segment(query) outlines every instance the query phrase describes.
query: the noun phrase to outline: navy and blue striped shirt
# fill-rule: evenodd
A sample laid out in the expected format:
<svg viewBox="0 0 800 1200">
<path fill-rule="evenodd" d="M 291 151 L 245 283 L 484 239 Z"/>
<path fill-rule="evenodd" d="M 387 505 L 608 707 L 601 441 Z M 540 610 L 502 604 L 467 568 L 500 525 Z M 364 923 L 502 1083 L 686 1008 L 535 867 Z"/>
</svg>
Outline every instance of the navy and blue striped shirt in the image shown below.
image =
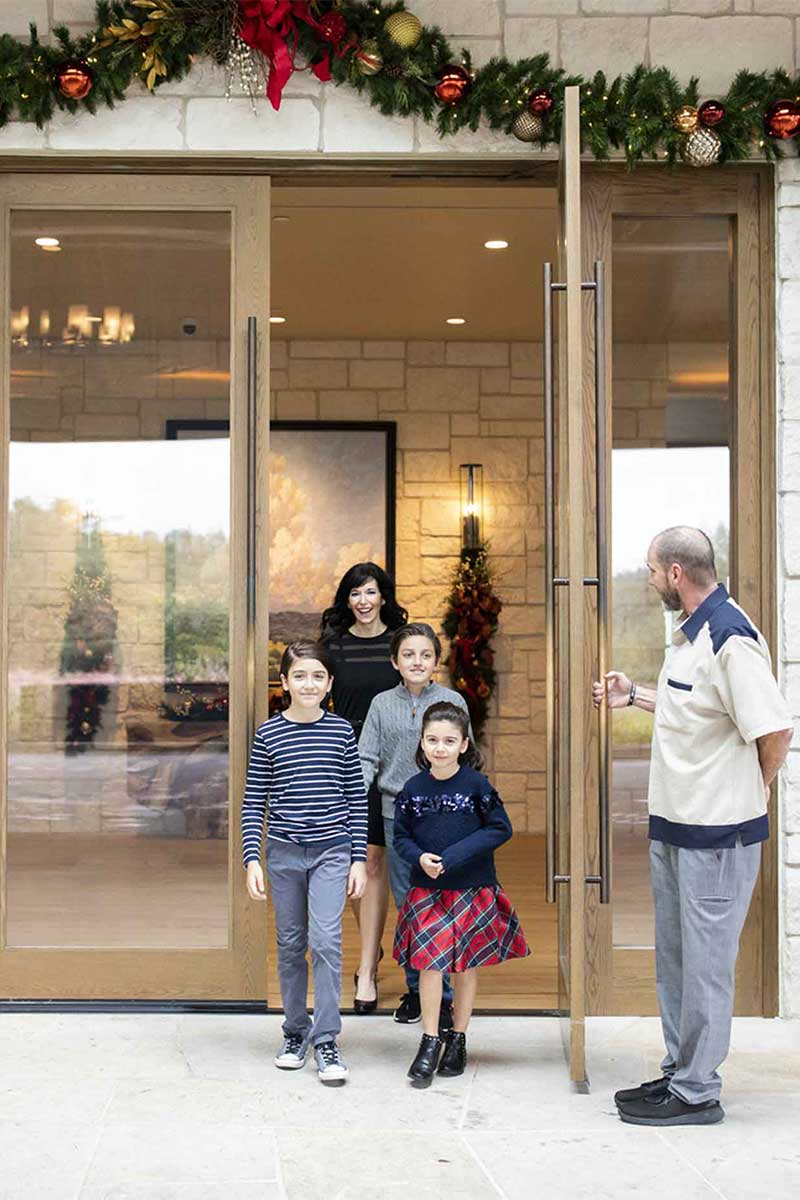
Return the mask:
<svg viewBox="0 0 800 1200">
<path fill-rule="evenodd" d="M 367 805 L 363 776 L 354 732 L 349 722 L 327 711 L 313 723 L 293 723 L 280 713 L 260 726 L 255 733 L 248 769 L 242 815 L 243 864 L 260 860 L 264 826 L 268 807 L 267 838 L 302 845 L 332 845 L 350 843 L 352 861 L 366 861 Z"/>
</svg>

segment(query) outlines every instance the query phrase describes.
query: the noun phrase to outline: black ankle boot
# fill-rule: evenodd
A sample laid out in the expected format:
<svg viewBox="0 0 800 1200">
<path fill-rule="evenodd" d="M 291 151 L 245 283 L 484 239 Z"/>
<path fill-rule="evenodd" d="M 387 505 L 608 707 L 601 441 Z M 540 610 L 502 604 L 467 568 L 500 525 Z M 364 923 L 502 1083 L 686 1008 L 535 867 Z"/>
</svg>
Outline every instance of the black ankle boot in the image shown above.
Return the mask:
<svg viewBox="0 0 800 1200">
<path fill-rule="evenodd" d="M 466 1048 L 466 1035 L 462 1032 L 457 1032 L 451 1029 L 445 1035 L 444 1049 L 438 1068 L 438 1073 L 444 1076 L 458 1076 L 464 1073 L 467 1061 Z"/>
<path fill-rule="evenodd" d="M 431 1084 L 433 1076 L 436 1070 L 442 1046 L 442 1043 L 438 1036 L 423 1034 L 417 1054 L 408 1072 L 408 1076 L 412 1085 L 417 1088 L 426 1088 Z"/>
</svg>

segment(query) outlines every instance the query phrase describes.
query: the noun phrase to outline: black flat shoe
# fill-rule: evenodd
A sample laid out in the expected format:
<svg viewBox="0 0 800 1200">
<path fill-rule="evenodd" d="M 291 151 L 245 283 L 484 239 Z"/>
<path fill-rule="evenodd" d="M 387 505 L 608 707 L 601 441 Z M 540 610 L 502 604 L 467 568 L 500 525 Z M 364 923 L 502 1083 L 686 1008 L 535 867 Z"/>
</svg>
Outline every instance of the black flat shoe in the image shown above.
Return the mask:
<svg viewBox="0 0 800 1200">
<path fill-rule="evenodd" d="M 652 1096 L 619 1105 L 618 1113 L 622 1121 L 630 1124 L 663 1127 L 690 1125 L 709 1125 L 721 1122 L 724 1118 L 724 1111 L 718 1101 L 714 1100 L 693 1104 L 687 1103 L 674 1094 L 668 1092 L 661 1096 Z"/>
<path fill-rule="evenodd" d="M 437 1066 L 442 1046 L 440 1037 L 423 1034 L 417 1054 L 408 1072 L 408 1077 L 413 1087 L 421 1089 L 430 1086 Z"/>
<path fill-rule="evenodd" d="M 374 1000 L 364 1000 L 354 997 L 353 1007 L 356 1015 L 367 1015 L 376 1011 L 378 1006 L 378 995 L 377 980 L 375 984 L 376 995 Z M 355 985 L 357 990 L 358 984 L 358 973 L 355 974 Z"/>
<path fill-rule="evenodd" d="M 645 1082 L 634 1088 L 620 1090 L 615 1093 L 614 1099 L 615 1105 L 626 1104 L 652 1097 L 664 1097 L 669 1090 L 670 1078 L 665 1075 L 658 1079 Z"/>
<path fill-rule="evenodd" d="M 449 1077 L 459 1076 L 464 1073 L 467 1061 L 466 1046 L 466 1034 L 449 1029 L 446 1034 L 444 1041 L 444 1048 L 438 1068 L 438 1074 Z"/>
</svg>

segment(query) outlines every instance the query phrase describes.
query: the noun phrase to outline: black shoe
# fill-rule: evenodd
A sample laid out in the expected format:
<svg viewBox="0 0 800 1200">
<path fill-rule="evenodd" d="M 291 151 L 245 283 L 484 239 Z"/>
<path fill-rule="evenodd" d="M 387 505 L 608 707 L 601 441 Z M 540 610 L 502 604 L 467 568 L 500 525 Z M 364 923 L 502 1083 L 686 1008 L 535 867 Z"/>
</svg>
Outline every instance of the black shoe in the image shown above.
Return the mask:
<svg viewBox="0 0 800 1200">
<path fill-rule="evenodd" d="M 356 1015 L 366 1015 L 375 1012 L 378 1006 L 378 994 L 377 981 L 374 979 L 376 994 L 375 999 L 367 1001 L 362 1000 L 355 996 L 353 1007 Z M 356 990 L 358 987 L 358 973 L 355 976 L 355 982 Z"/>
<path fill-rule="evenodd" d="M 400 1004 L 393 1014 L 393 1018 L 395 1022 L 405 1024 L 418 1023 L 421 1019 L 421 1009 L 419 992 L 408 992 L 402 996 Z"/>
<path fill-rule="evenodd" d="M 441 1001 L 438 1025 L 440 1038 L 449 1030 L 452 1029 L 453 1021 L 453 1012 L 452 1001 Z"/>
<path fill-rule="evenodd" d="M 378 956 L 376 960 L 375 971 L 375 975 L 377 979 L 378 966 L 384 957 L 384 951 L 383 946 L 380 946 Z M 358 972 L 356 971 L 353 976 L 354 982 L 354 987 L 358 988 Z"/>
<path fill-rule="evenodd" d="M 408 1076 L 414 1088 L 427 1088 L 431 1084 L 433 1076 L 436 1070 L 442 1046 L 442 1042 L 438 1036 L 423 1034 L 417 1054 L 408 1072 Z"/>
<path fill-rule="evenodd" d="M 719 1123 L 724 1119 L 724 1111 L 718 1101 L 713 1100 L 695 1104 L 688 1104 L 673 1093 L 669 1092 L 661 1096 L 652 1096 L 619 1106 L 619 1116 L 623 1122 L 637 1125 L 656 1126 L 707 1125 Z"/>
<path fill-rule="evenodd" d="M 643 1083 L 637 1087 L 617 1091 L 614 1095 L 614 1101 L 616 1105 L 625 1104 L 651 1097 L 662 1097 L 669 1091 L 670 1077 L 662 1076 L 661 1078 Z"/>
<path fill-rule="evenodd" d="M 466 1034 L 449 1029 L 446 1034 L 444 1041 L 444 1048 L 438 1068 L 438 1074 L 450 1077 L 458 1076 L 464 1073 L 467 1061 L 466 1046 Z"/>
</svg>

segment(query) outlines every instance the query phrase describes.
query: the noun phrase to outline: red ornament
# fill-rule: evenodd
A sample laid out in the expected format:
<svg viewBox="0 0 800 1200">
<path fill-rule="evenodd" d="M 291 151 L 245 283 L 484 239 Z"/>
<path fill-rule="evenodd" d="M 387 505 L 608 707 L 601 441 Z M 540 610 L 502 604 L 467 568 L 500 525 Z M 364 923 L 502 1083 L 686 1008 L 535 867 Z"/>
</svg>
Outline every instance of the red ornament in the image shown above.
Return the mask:
<svg viewBox="0 0 800 1200">
<path fill-rule="evenodd" d="M 725 109 L 721 102 L 717 100 L 707 100 L 698 108 L 698 119 L 699 123 L 707 127 L 711 127 L 715 126 L 723 120 L 726 114 Z"/>
<path fill-rule="evenodd" d="M 765 117 L 765 125 L 767 133 L 772 137 L 783 140 L 793 138 L 800 128 L 800 107 L 796 102 L 789 99 L 779 99 L 771 104 L 767 110 Z"/>
<path fill-rule="evenodd" d="M 530 112 L 542 117 L 548 115 L 552 112 L 554 105 L 554 100 L 550 91 L 546 89 L 542 88 L 533 92 L 529 100 L 528 108 Z"/>
<path fill-rule="evenodd" d="M 347 32 L 347 24 L 344 15 L 337 10 L 333 10 L 323 16 L 318 24 L 319 31 L 324 40 L 338 47 Z"/>
<path fill-rule="evenodd" d="M 458 103 L 464 96 L 470 87 L 471 81 L 469 73 L 463 66 L 452 64 L 442 68 L 439 74 L 439 79 L 434 89 L 435 96 L 441 103 L 449 105 Z"/>
<path fill-rule="evenodd" d="M 93 85 L 94 75 L 87 63 L 81 60 L 70 60 L 60 65 L 56 71 L 56 81 L 61 94 L 70 100 L 81 100 L 87 96 Z"/>
</svg>

